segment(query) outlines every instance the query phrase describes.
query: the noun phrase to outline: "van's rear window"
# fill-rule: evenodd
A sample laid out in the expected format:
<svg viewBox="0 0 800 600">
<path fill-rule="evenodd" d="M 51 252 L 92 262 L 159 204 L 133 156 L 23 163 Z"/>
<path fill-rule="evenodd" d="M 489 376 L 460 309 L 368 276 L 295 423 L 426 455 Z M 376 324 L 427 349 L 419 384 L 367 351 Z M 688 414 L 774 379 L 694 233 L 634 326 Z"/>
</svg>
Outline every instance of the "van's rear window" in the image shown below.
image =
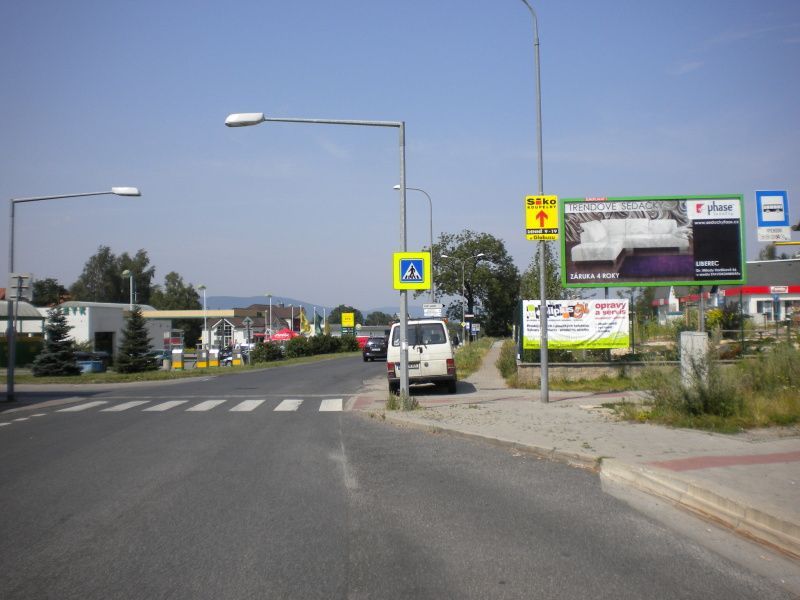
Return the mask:
<svg viewBox="0 0 800 600">
<path fill-rule="evenodd" d="M 408 329 L 408 342 L 410 346 L 423 345 L 444 344 L 447 340 L 443 323 L 425 323 L 423 324 L 409 324 Z M 396 326 L 392 336 L 392 345 L 396 347 L 400 346 L 400 326 Z"/>
</svg>

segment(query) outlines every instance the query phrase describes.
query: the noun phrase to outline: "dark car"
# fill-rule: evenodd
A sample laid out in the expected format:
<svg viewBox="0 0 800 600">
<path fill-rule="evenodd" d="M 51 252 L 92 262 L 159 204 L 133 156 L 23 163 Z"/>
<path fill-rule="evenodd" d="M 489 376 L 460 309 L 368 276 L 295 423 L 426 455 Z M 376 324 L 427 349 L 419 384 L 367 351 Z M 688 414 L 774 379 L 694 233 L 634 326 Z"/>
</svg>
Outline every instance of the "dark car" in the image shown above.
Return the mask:
<svg viewBox="0 0 800 600">
<path fill-rule="evenodd" d="M 366 362 L 377 358 L 386 359 L 387 353 L 387 338 L 383 337 L 372 337 L 367 340 L 363 347 L 362 353 L 363 359 Z"/>
</svg>

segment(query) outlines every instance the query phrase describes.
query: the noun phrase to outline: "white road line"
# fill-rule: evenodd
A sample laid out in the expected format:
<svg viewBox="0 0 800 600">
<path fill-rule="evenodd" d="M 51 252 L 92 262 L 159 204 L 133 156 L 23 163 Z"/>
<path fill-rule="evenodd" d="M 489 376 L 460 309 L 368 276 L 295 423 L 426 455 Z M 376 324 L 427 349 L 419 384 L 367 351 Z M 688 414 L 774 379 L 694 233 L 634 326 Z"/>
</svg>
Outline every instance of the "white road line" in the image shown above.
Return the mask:
<svg viewBox="0 0 800 600">
<path fill-rule="evenodd" d="M 138 406 L 148 403 L 150 401 L 144 400 L 138 401 L 132 401 L 124 403 L 119 404 L 102 410 L 101 412 L 118 412 L 122 411 Z"/>
<path fill-rule="evenodd" d="M 7 426 L 11 425 L 13 423 L 9 422 L 2 422 L 1 424 L 0 422 L 0 427 Z"/>
<path fill-rule="evenodd" d="M 57 412 L 74 412 L 86 410 L 92 408 L 103 405 L 109 403 L 106 401 L 94 401 L 58 410 Z"/>
<path fill-rule="evenodd" d="M 339 398 L 335 399 L 328 399 L 322 400 L 319 410 L 321 412 L 341 412 L 343 409 L 343 399 Z"/>
<path fill-rule="evenodd" d="M 38 417 L 47 416 L 47 413 L 39 413 L 31 415 L 33 417 Z"/>
<path fill-rule="evenodd" d="M 143 412 L 150 411 L 165 411 L 180 405 L 189 402 L 185 400 L 179 401 L 170 401 L 150 407 L 143 409 Z"/>
<path fill-rule="evenodd" d="M 21 418 L 13 419 L 12 422 L 20 422 L 29 420 L 29 417 L 24 417 L 26 418 Z"/>
<path fill-rule="evenodd" d="M 245 400 L 230 409 L 231 412 L 247 412 L 252 411 L 266 401 L 264 400 Z"/>
<path fill-rule="evenodd" d="M 209 400 L 200 403 L 187 409 L 186 412 L 195 411 L 208 411 L 226 402 L 226 400 Z"/>
<path fill-rule="evenodd" d="M 302 399 L 284 399 L 273 411 L 297 411 L 303 401 Z"/>
</svg>

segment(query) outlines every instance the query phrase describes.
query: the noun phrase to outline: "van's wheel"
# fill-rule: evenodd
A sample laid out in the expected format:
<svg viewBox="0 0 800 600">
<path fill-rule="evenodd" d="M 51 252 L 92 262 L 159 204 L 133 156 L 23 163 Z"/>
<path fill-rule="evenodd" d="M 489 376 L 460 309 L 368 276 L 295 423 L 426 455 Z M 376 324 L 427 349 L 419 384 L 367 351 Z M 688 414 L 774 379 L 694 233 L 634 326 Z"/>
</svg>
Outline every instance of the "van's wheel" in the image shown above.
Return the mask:
<svg viewBox="0 0 800 600">
<path fill-rule="evenodd" d="M 447 389 L 448 393 L 453 394 L 457 393 L 457 383 L 454 379 L 453 381 L 449 381 L 447 384 Z"/>
</svg>

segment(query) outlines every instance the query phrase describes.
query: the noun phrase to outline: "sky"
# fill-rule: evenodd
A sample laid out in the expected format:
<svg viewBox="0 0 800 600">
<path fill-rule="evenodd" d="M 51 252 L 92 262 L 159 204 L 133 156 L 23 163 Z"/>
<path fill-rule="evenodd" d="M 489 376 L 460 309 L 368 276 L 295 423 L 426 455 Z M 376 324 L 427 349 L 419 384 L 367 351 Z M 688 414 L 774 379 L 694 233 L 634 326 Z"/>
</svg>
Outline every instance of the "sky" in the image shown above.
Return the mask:
<svg viewBox="0 0 800 600">
<path fill-rule="evenodd" d="M 16 205 L 15 270 L 72 284 L 101 244 L 118 254 L 146 249 L 156 270 L 156 284 L 172 270 L 194 285 L 206 284 L 208 296 L 282 295 L 325 306 L 348 304 L 364 310 L 399 303 L 392 285 L 391 257 L 400 247 L 399 152 L 397 129 L 278 123 L 235 129 L 223 126 L 228 113 L 261 112 L 274 117 L 405 121 L 407 186 L 425 189 L 432 199 L 434 236 L 469 229 L 501 238 L 521 272 L 530 264 L 536 245 L 524 239 L 524 197 L 537 191 L 534 52 L 531 15 L 520 0 L 408 0 L 274 1 L 33 0 L 3 3 L 0 27 L 0 199 L 100 191 L 116 186 L 139 186 L 142 198 L 100 196 Z M 532 1 L 540 24 L 544 192 L 564 197 L 741 194 L 745 197 L 747 258 L 757 258 L 755 190 L 788 190 L 792 223 L 800 221 L 800 5 L 798 0 Z M 429 243 L 428 198 L 410 189 L 407 199 L 408 250 L 418 250 Z M 7 274 L 8 242 L 0 244 L 0 260 Z M 8 231 L 8 211 L 0 211 L 0 231 Z"/>
</svg>

